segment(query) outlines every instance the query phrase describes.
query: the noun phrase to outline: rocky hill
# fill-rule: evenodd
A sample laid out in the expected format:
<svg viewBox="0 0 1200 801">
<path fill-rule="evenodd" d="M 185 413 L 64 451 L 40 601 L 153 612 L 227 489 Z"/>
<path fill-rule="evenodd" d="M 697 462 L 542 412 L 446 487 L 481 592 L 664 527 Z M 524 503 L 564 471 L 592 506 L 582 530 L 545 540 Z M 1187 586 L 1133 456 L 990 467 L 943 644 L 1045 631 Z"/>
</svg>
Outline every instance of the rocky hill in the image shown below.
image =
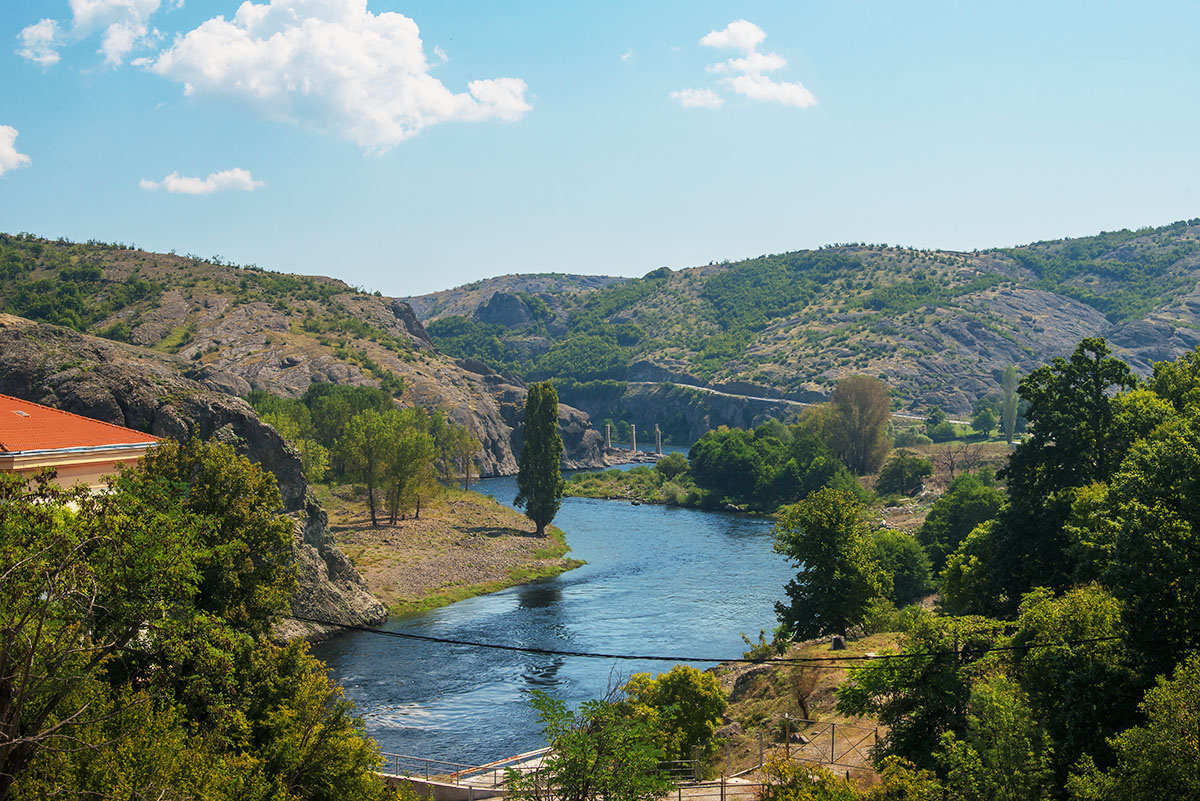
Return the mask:
<svg viewBox="0 0 1200 801">
<path fill-rule="evenodd" d="M 118 244 L 49 241 L 28 236 L 0 235 L 0 310 L 173 356 L 171 363 L 183 375 L 212 389 L 241 397 L 256 388 L 282 396 L 298 397 L 314 382 L 380 385 L 393 393 L 401 404 L 444 409 L 453 422 L 467 426 L 484 447 L 476 460 L 481 474 L 513 474 L 526 386 L 516 375 L 499 373 L 476 360 L 454 360 L 437 351 L 408 303 L 359 291 L 333 278 L 291 275 L 232 265 L 217 259 L 150 253 Z M 602 437 L 591 428 L 585 414 L 563 405 L 560 416 L 568 467 L 602 464 Z"/>
<path fill-rule="evenodd" d="M 593 276 L 552 273 L 543 274 L 505 275 L 478 281 L 452 289 L 400 299 L 410 305 L 421 320 L 430 321 L 449 316 L 475 316 L 484 322 L 493 322 L 510 325 L 528 322 L 535 313 L 525 302 L 536 305 L 530 296 L 534 296 L 548 305 L 550 311 L 557 313 L 580 295 L 624 282 L 629 279 L 607 276 Z M 491 302 L 498 292 L 503 299 L 497 303 Z M 517 317 L 510 316 L 515 311 Z"/>
<path fill-rule="evenodd" d="M 1200 343 L 1200 219 L 1154 228 L 1038 243 L 1016 248 L 965 253 L 870 245 L 845 245 L 671 271 L 664 268 L 639 278 L 587 289 L 514 292 L 515 278 L 473 284 L 467 288 L 409 300 L 423 315 L 435 343 L 447 353 L 473 357 L 532 379 L 551 377 L 577 380 L 670 381 L 720 388 L 739 393 L 812 400 L 824 397 L 839 378 L 851 373 L 875 374 L 889 383 L 902 408 L 918 412 L 934 405 L 954 414 L 967 414 L 976 398 L 998 392 L 1000 374 L 1011 363 L 1023 372 L 1070 352 L 1083 336 L 1104 336 L 1136 371 L 1146 375 L 1152 361 L 1174 358 Z"/>
<path fill-rule="evenodd" d="M 285 511 L 296 519 L 293 557 L 299 573 L 299 589 L 292 602 L 292 610 L 301 616 L 364 624 L 381 623 L 386 617 L 386 609 L 371 595 L 355 568 L 336 546 L 328 530 L 326 513 L 308 492 L 298 457 L 271 426 L 264 424 L 246 402 L 181 376 L 178 358 L 81 334 L 63 327 L 40 324 L 8 315 L 0 315 L 0 393 L 180 441 L 193 437 L 213 438 L 232 444 L 248 458 L 272 471 L 278 480 Z M 285 620 L 276 631 L 281 637 L 322 636 L 320 628 Z"/>
</svg>

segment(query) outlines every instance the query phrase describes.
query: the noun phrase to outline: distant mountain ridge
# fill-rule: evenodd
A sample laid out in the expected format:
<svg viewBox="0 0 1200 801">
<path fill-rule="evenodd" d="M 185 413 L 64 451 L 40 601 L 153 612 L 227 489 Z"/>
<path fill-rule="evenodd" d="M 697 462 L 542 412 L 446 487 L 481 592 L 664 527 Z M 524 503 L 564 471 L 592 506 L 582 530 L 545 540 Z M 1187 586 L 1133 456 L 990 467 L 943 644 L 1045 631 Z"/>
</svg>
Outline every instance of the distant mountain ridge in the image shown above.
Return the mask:
<svg viewBox="0 0 1200 801">
<path fill-rule="evenodd" d="M 409 300 L 439 348 L 453 355 L 472 357 L 531 379 L 657 381 L 670 380 L 811 401 L 827 394 L 839 378 L 858 371 L 886 379 L 904 408 L 918 412 L 932 406 L 965 415 L 976 399 L 998 391 L 1000 373 L 1011 363 L 1024 373 L 1058 356 L 1068 355 L 1083 336 L 1104 336 L 1138 373 L 1147 374 L 1153 361 L 1172 359 L 1200 343 L 1200 218 L 1164 226 L 968 253 L 869 245 L 843 245 L 673 271 L 660 268 L 644 277 L 588 286 L 572 275 L 570 286 L 540 289 L 511 275 Z"/>
</svg>

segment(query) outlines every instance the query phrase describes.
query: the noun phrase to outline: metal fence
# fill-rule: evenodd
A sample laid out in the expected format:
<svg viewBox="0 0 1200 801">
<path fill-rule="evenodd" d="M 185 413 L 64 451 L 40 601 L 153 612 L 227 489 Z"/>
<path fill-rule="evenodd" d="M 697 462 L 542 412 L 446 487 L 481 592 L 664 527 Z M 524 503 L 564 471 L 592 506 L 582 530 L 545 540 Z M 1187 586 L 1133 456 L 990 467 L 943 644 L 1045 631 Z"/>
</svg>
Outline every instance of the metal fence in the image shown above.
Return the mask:
<svg viewBox="0 0 1200 801">
<path fill-rule="evenodd" d="M 496 788 L 504 785 L 508 770 L 524 772 L 537 770 L 542 756 L 550 751 L 549 747 L 480 765 L 473 765 L 399 754 L 383 753 L 384 762 L 379 771 L 388 776 L 407 777 L 457 785 L 469 784 L 478 787 Z"/>
</svg>

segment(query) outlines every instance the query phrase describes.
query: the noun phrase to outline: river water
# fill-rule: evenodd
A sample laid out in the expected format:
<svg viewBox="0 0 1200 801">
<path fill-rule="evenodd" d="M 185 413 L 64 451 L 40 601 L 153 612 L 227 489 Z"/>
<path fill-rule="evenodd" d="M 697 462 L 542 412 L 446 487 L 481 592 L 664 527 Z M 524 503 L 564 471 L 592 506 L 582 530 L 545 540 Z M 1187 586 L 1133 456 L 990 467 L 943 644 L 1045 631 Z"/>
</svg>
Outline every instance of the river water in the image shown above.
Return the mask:
<svg viewBox="0 0 1200 801">
<path fill-rule="evenodd" d="M 773 603 L 783 597 L 783 586 L 795 573 L 772 549 L 770 522 L 746 516 L 612 501 L 567 498 L 554 522 L 566 532 L 573 556 L 589 563 L 558 577 L 467 600 L 440 609 L 390 620 L 383 629 L 450 639 L 569 651 L 689 657 L 738 657 L 745 649 L 740 633 L 756 638 L 760 629 L 774 628 Z M 478 765 L 544 745 L 527 693 L 538 688 L 573 704 L 603 695 L 608 687 L 635 672 L 664 672 L 673 663 L 539 655 L 399 639 L 364 633 L 349 633 L 313 647 L 363 716 L 369 733 L 389 752 Z M 516 492 L 514 477 L 482 480 L 474 488 L 510 506 Z"/>
</svg>

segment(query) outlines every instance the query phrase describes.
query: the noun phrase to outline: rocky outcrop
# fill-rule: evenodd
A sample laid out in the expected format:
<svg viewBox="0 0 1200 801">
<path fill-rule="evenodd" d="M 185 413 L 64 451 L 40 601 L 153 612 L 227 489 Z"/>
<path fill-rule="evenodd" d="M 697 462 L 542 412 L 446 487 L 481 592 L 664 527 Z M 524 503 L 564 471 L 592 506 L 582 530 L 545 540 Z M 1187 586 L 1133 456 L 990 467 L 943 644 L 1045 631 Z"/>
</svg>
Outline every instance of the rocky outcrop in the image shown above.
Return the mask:
<svg viewBox="0 0 1200 801">
<path fill-rule="evenodd" d="M 488 301 L 476 309 L 473 316 L 479 322 L 501 325 L 508 327 L 515 327 L 527 324 L 533 321 L 533 314 L 527 303 L 519 296 L 504 292 L 495 292 Z"/>
<path fill-rule="evenodd" d="M 155 334 L 190 320 L 190 339 L 178 352 L 186 376 L 218 392 L 244 395 L 254 389 L 289 397 L 299 397 L 314 383 L 371 385 L 390 375 L 404 384 L 400 403 L 444 411 L 451 421 L 468 428 L 482 446 L 475 462 L 480 475 L 512 475 L 517 469 L 514 441 L 514 404 L 524 406 L 525 383 L 513 375 L 497 373 L 482 363 L 467 360 L 453 361 L 435 351 L 427 333 L 408 304 L 396 299 L 350 292 L 335 294 L 329 301 L 345 319 L 347 330 L 366 324 L 373 336 L 352 338 L 344 351 L 295 324 L 309 309 L 290 309 L 260 301 L 238 304 L 221 295 L 185 302 L 176 290 L 165 294 L 161 307 L 144 317 L 156 324 Z M 569 466 L 603 466 L 603 457 L 594 446 L 599 434 L 586 435 L 587 417 L 576 412 L 565 419 L 564 438 Z"/>
<path fill-rule="evenodd" d="M 495 401 L 507 433 L 506 454 L 519 454 L 522 446 L 521 432 L 527 388 L 522 380 L 510 374 L 496 372 L 481 362 L 469 360 L 459 360 L 458 364 L 478 377 L 484 384 Z M 588 414 L 565 403 L 559 402 L 559 429 L 564 445 L 563 468 L 570 469 L 605 466 L 605 456 L 603 452 L 603 436 L 592 427 Z M 513 466 L 505 474 L 516 473 L 515 457 L 511 457 Z"/>
<path fill-rule="evenodd" d="M 300 587 L 293 602 L 296 613 L 350 623 L 373 624 L 386 620 L 386 610 L 368 592 L 359 575 L 328 535 L 324 510 L 309 496 L 298 458 L 274 429 L 262 422 L 246 402 L 211 387 L 236 383 L 230 376 L 208 375 L 205 383 L 184 377 L 189 363 L 168 356 L 79 334 L 67 328 L 39 324 L 0 314 L 0 393 L 6 394 L 160 436 L 183 440 L 193 437 L 212 438 L 232 444 L 248 458 L 271 471 L 277 479 L 285 512 L 297 519 L 297 534 L 292 551 L 300 573 Z M 280 633 L 289 636 L 319 636 L 325 633 L 315 628 L 288 624 Z"/>
</svg>

